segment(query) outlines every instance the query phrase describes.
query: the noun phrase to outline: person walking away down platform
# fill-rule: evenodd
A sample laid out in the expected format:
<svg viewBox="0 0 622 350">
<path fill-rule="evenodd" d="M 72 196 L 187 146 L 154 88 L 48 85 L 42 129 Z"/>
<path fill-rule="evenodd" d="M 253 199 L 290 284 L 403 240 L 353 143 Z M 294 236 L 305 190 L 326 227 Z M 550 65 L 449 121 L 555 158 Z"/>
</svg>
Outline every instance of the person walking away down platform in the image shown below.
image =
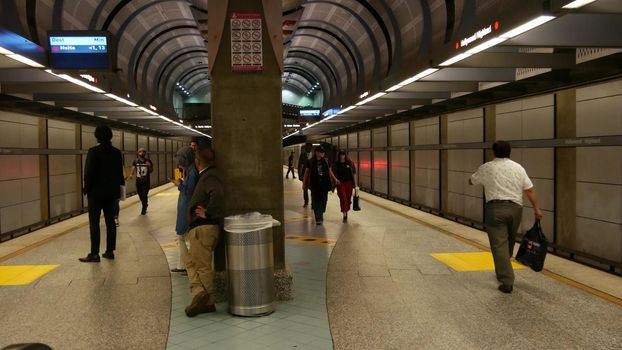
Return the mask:
<svg viewBox="0 0 622 350">
<path fill-rule="evenodd" d="M 89 149 L 86 158 L 84 173 L 84 186 L 83 193 L 87 195 L 91 246 L 90 254 L 78 260 L 82 262 L 99 262 L 100 236 L 100 216 L 103 209 L 106 226 L 106 250 L 102 257 L 114 260 L 114 251 L 116 247 L 116 227 L 114 219 L 114 202 L 120 198 L 120 189 L 124 182 L 122 166 L 122 156 L 121 151 L 111 145 L 112 131 L 108 126 L 98 126 L 95 131 L 95 136 L 99 144 Z"/>
<path fill-rule="evenodd" d="M 187 216 L 189 203 L 194 191 L 198 178 L 198 174 L 194 162 L 194 152 L 192 147 L 184 147 L 177 152 L 176 158 L 178 166 L 183 170 L 183 179 L 173 179 L 172 183 L 178 187 L 179 193 L 177 207 L 176 230 L 179 252 L 179 258 L 177 267 L 171 270 L 171 272 L 177 272 L 186 273 L 186 269 L 184 263 L 187 259 L 188 251 L 186 241 L 186 235 L 188 231 L 188 221 Z"/>
<path fill-rule="evenodd" d="M 294 162 L 294 153 L 293 150 L 288 158 L 288 170 L 285 178 L 287 179 L 291 171 L 292 174 L 292 178 L 295 179 Z"/>
<path fill-rule="evenodd" d="M 340 206 L 343 217 L 343 223 L 347 223 L 348 216 L 348 212 L 351 206 L 352 194 L 353 189 L 356 185 L 355 176 L 356 170 L 354 164 L 349 158 L 344 150 L 339 150 L 337 160 L 333 166 L 333 172 L 339 183 L 337 186 L 337 193 L 340 200 Z"/>
<path fill-rule="evenodd" d="M 130 178 L 134 175 L 136 175 L 136 189 L 140 198 L 142 205 L 141 215 L 145 215 L 147 210 L 148 204 L 148 194 L 150 187 L 150 174 L 153 170 L 153 165 L 152 161 L 148 158 L 146 158 L 146 150 L 143 148 L 139 148 L 138 153 L 138 158 L 134 160 L 132 170 L 129 177 Z"/>
<path fill-rule="evenodd" d="M 186 307 L 185 312 L 188 317 L 193 317 L 201 313 L 215 312 L 213 289 L 214 272 L 212 270 L 212 262 L 213 252 L 219 241 L 220 229 L 222 222 L 224 210 L 224 196 L 223 185 L 217 174 L 214 163 L 215 155 L 213 148 L 207 147 L 199 149 L 195 155 L 195 164 L 199 174 L 198 181 L 188 207 L 189 213 L 189 230 L 187 240 L 190 246 L 188 258 L 185 263 L 190 282 L 192 298 L 191 304 Z"/>
<path fill-rule="evenodd" d="M 298 162 L 298 172 L 300 181 L 304 181 L 304 176 L 307 165 L 309 160 L 313 157 L 312 150 L 312 144 L 307 143 L 301 150 Z M 308 190 L 303 190 L 303 197 L 304 201 L 303 208 L 308 207 L 309 199 L 309 195 Z"/>
<path fill-rule="evenodd" d="M 321 145 L 315 148 L 314 156 L 308 163 L 304 176 L 303 187 L 303 191 L 309 189 L 311 190 L 312 206 L 315 216 L 316 225 L 323 225 L 323 215 L 325 211 L 328 197 L 328 193 L 332 188 L 334 184 L 339 185 L 339 181 L 334 175 L 330 167 L 328 162 L 325 158 L 325 152 Z"/>
<path fill-rule="evenodd" d="M 532 183 L 523 167 L 519 164 L 509 159 L 511 151 L 511 147 L 509 143 L 499 140 L 493 144 L 494 159 L 480 166 L 476 172 L 468 179 L 471 185 L 483 185 L 486 199 L 484 219 L 486 231 L 488 235 L 494 262 L 497 280 L 502 284 L 497 288 L 504 293 L 512 293 L 515 276 L 511 263 L 517 230 L 520 224 L 522 215 L 523 193 L 527 196 L 533 207 L 536 220 L 542 219 L 542 213 L 538 205 L 535 191 Z"/>
</svg>

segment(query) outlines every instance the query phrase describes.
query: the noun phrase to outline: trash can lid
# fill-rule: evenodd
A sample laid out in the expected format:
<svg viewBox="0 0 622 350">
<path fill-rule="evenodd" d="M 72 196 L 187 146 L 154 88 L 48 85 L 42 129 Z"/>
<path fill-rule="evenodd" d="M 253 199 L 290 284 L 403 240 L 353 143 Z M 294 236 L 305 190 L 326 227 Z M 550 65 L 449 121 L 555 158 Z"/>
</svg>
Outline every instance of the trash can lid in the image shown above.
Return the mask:
<svg viewBox="0 0 622 350">
<path fill-rule="evenodd" d="M 233 233 L 242 233 L 256 231 L 266 229 L 275 226 L 280 226 L 280 222 L 273 219 L 271 215 L 266 214 L 262 214 L 258 212 L 251 212 L 249 213 L 225 217 L 224 222 L 224 227 L 225 231 Z"/>
</svg>

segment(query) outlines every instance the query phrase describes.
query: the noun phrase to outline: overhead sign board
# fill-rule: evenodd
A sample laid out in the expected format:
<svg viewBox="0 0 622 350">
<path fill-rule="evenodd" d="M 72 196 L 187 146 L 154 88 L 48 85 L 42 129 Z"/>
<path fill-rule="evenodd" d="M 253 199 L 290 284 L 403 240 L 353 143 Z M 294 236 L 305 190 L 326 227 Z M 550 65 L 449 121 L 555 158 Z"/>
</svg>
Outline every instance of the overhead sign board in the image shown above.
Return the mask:
<svg viewBox="0 0 622 350">
<path fill-rule="evenodd" d="M 68 70 L 114 70 L 115 66 L 115 52 L 112 42 L 112 37 L 110 33 L 101 31 L 58 31 L 48 33 L 48 38 L 50 63 L 51 69 Z"/>
<path fill-rule="evenodd" d="M 313 117 L 320 116 L 321 112 L 321 110 L 319 109 L 301 109 L 300 112 L 300 116 L 303 117 Z"/>
</svg>

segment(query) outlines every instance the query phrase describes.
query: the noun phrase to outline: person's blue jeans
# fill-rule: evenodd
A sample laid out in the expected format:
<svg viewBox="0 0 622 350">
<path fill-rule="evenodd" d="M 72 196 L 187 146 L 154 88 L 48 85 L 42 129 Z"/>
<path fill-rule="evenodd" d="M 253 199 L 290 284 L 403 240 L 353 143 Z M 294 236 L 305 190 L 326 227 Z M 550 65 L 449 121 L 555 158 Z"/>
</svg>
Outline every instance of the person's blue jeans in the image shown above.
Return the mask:
<svg viewBox="0 0 622 350">
<path fill-rule="evenodd" d="M 324 190 L 313 190 L 312 188 L 311 192 L 312 206 L 315 216 L 316 222 L 323 222 L 323 213 L 325 212 L 328 198 L 328 191 Z"/>
</svg>

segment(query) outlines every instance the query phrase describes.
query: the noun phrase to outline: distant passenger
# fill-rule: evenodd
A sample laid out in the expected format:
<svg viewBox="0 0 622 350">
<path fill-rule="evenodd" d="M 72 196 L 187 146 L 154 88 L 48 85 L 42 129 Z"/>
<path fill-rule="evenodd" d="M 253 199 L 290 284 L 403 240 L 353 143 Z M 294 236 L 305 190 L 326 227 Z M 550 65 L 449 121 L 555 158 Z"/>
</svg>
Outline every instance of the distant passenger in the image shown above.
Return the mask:
<svg viewBox="0 0 622 350">
<path fill-rule="evenodd" d="M 341 184 L 334 175 L 329 165 L 329 163 L 325 158 L 325 151 L 320 145 L 315 148 L 315 155 L 308 163 L 304 176 L 303 187 L 303 192 L 310 188 L 312 199 L 312 206 L 315 216 L 316 225 L 323 225 L 323 213 L 325 213 L 328 196 L 328 192 L 333 188 L 333 184 L 337 185 Z"/>
<path fill-rule="evenodd" d="M 122 165 L 122 156 L 121 151 L 111 145 L 112 131 L 108 126 L 98 126 L 95 131 L 95 136 L 99 144 L 89 149 L 86 159 L 84 173 L 84 186 L 83 193 L 87 195 L 90 231 L 91 249 L 90 253 L 84 258 L 78 258 L 82 262 L 99 262 L 100 236 L 100 216 L 103 209 L 106 226 L 107 236 L 106 241 L 106 250 L 102 257 L 109 259 L 114 259 L 114 251 L 116 247 L 116 227 L 114 219 L 114 209 L 115 201 L 120 198 L 120 186 L 124 184 Z"/>
<path fill-rule="evenodd" d="M 179 256 L 179 260 L 176 268 L 172 269 L 171 272 L 177 272 L 186 273 L 185 262 L 187 260 L 188 252 L 186 242 L 186 238 L 188 230 L 188 221 L 187 217 L 189 203 L 194 191 L 198 178 L 198 173 L 194 163 L 194 152 L 192 147 L 185 147 L 177 152 L 177 165 L 183 169 L 183 179 L 173 179 L 172 182 L 178 187 L 179 193 L 177 207 L 176 232 L 178 240 Z"/>
<path fill-rule="evenodd" d="M 344 150 L 340 150 L 338 153 L 338 158 L 333 167 L 333 172 L 339 181 L 339 185 L 337 187 L 337 193 L 340 199 L 340 206 L 343 217 L 343 223 L 347 223 L 348 216 L 348 212 L 350 209 L 353 189 L 356 185 L 355 176 L 356 170 L 354 164 L 349 158 Z"/>
<path fill-rule="evenodd" d="M 287 179 L 291 171 L 292 174 L 293 179 L 295 179 L 294 162 L 294 152 L 292 151 L 289 156 L 288 159 L 288 170 L 285 178 Z"/>
<path fill-rule="evenodd" d="M 313 157 L 312 150 L 312 145 L 308 142 L 301 151 L 298 162 L 298 173 L 300 181 L 304 181 L 304 176 L 306 168 L 308 161 Z M 309 197 L 308 190 L 303 190 L 303 196 L 304 202 L 303 207 L 306 208 L 309 202 Z"/>
<path fill-rule="evenodd" d="M 512 293 L 515 276 L 510 259 L 513 255 L 516 233 L 521 221 L 523 200 L 523 193 L 527 196 L 533 207 L 536 221 L 542 219 L 542 213 L 538 205 L 533 185 L 524 168 L 519 164 L 509 159 L 511 151 L 510 143 L 499 140 L 493 144 L 493 151 L 495 159 L 482 165 L 478 169 L 470 178 L 469 183 L 473 185 L 484 185 L 486 203 L 484 216 L 485 222 L 485 228 L 488 235 L 494 262 L 497 280 L 502 284 L 497 288 L 504 293 Z"/>
<path fill-rule="evenodd" d="M 189 215 L 189 230 L 187 240 L 190 246 L 186 266 L 190 282 L 191 292 L 193 298 L 191 304 L 186 307 L 185 312 L 188 317 L 193 317 L 201 313 L 209 313 L 215 311 L 213 288 L 214 273 L 212 269 L 213 252 L 219 241 L 219 237 L 224 211 L 224 194 L 223 185 L 216 171 L 214 162 L 215 158 L 214 150 L 209 147 L 200 144 L 195 156 L 195 164 L 199 174 L 198 181 L 188 207 Z"/>
<path fill-rule="evenodd" d="M 153 170 L 153 165 L 152 161 L 148 158 L 146 158 L 146 150 L 143 148 L 139 148 L 138 153 L 138 157 L 133 163 L 131 172 L 129 178 L 136 175 L 136 189 L 140 198 L 142 205 L 141 215 L 145 215 L 147 210 L 148 204 L 148 194 L 150 187 L 150 174 Z"/>
</svg>

